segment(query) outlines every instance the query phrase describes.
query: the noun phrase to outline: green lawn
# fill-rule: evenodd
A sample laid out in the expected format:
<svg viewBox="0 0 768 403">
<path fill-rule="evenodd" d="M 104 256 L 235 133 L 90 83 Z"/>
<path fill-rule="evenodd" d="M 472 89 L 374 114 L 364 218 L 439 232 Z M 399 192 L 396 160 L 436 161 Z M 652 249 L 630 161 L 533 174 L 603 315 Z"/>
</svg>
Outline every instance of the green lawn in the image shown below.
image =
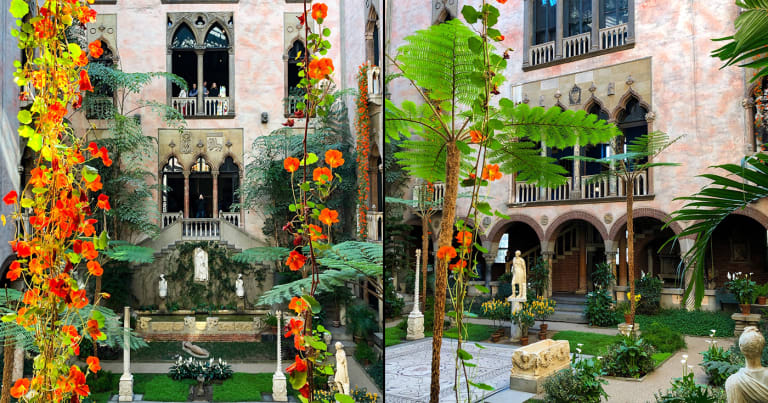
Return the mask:
<svg viewBox="0 0 768 403">
<path fill-rule="evenodd" d="M 655 366 L 657 367 L 665 360 L 673 354 L 674 353 L 656 353 L 652 355 L 652 357 L 655 362 Z"/>
<path fill-rule="evenodd" d="M 407 332 L 403 330 L 398 327 L 390 327 L 385 329 L 385 347 L 387 347 L 399 344 L 405 340 L 406 334 Z"/>
<path fill-rule="evenodd" d="M 145 383 L 143 388 L 144 394 L 143 399 L 151 401 L 162 401 L 173 402 L 186 401 L 189 394 L 190 385 L 196 384 L 195 380 L 186 379 L 181 381 L 176 381 L 165 375 L 155 375 L 152 379 Z M 134 388 L 134 393 L 138 393 Z"/>
<path fill-rule="evenodd" d="M 550 337 L 554 340 L 568 340 L 570 345 L 570 349 L 572 353 L 575 353 L 579 343 L 584 344 L 580 347 L 583 354 L 596 356 L 604 354 L 608 346 L 616 342 L 621 340 L 621 336 L 617 334 L 613 336 L 601 334 L 575 331 L 561 331 Z"/>
<path fill-rule="evenodd" d="M 484 341 L 489 339 L 492 333 L 496 331 L 498 327 L 487 325 L 482 325 L 470 323 L 466 323 L 466 331 L 464 340 L 473 341 Z M 456 327 L 452 327 L 444 332 L 443 336 L 447 338 L 458 339 L 458 332 Z"/>
<path fill-rule="evenodd" d="M 214 386 L 213 401 L 218 402 L 258 401 L 262 400 L 262 393 L 272 393 L 272 374 L 268 373 L 253 374 L 239 373 L 235 373 L 232 378 L 226 380 L 220 385 Z"/>
<path fill-rule="evenodd" d="M 671 309 L 669 310 L 663 310 L 656 315 L 636 315 L 635 319 L 640 325 L 640 330 L 647 328 L 654 322 L 658 322 L 667 326 L 685 335 L 702 336 L 709 336 L 711 329 L 716 329 L 716 337 L 732 337 L 734 333 L 734 323 L 731 319 L 729 314 L 724 312 L 690 311 L 679 309 Z"/>
<path fill-rule="evenodd" d="M 212 357 L 234 362 L 243 361 L 247 362 L 260 361 L 272 361 L 276 360 L 276 342 L 261 342 L 200 342 L 194 344 L 209 351 Z M 148 342 L 149 346 L 132 352 L 131 359 L 135 361 L 174 361 L 176 355 L 180 355 L 186 358 L 189 355 L 183 351 L 181 347 L 181 342 L 167 342 L 156 341 Z"/>
</svg>

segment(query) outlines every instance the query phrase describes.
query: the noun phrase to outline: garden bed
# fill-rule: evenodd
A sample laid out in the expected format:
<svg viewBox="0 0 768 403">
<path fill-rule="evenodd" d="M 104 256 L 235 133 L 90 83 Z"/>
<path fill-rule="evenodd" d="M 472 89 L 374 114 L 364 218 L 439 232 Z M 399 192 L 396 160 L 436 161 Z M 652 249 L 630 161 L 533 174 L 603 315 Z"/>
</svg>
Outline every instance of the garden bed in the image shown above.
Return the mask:
<svg viewBox="0 0 768 403">
<path fill-rule="evenodd" d="M 211 357 L 221 358 L 231 363 L 237 362 L 274 361 L 277 359 L 276 352 L 276 342 L 270 341 L 264 341 L 260 342 L 203 342 L 194 344 L 209 351 Z M 148 343 L 148 347 L 131 352 L 131 359 L 138 362 L 157 361 L 174 361 L 179 354 L 185 358 L 189 356 L 181 349 L 181 342 L 154 341 Z"/>
</svg>

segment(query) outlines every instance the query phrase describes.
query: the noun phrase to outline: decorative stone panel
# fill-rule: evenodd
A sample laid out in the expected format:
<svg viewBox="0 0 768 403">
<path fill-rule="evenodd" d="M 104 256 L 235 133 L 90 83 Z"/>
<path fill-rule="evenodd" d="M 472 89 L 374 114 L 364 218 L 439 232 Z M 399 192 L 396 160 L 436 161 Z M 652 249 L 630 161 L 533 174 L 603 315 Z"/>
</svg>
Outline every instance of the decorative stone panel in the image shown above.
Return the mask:
<svg viewBox="0 0 768 403">
<path fill-rule="evenodd" d="M 180 133 L 175 129 L 159 129 L 158 136 L 159 146 L 158 171 L 162 170 L 171 156 L 175 156 L 186 171 L 190 170 L 199 156 L 203 156 L 210 165 L 212 170 L 217 170 L 229 155 L 239 167 L 243 167 L 244 146 L 243 129 L 188 129 Z"/>
<path fill-rule="evenodd" d="M 96 15 L 96 19 L 94 22 L 87 24 L 86 31 L 87 43 L 90 43 L 98 39 L 105 43 L 112 50 L 114 59 L 118 59 L 117 34 L 117 14 L 102 14 L 100 13 Z"/>
</svg>

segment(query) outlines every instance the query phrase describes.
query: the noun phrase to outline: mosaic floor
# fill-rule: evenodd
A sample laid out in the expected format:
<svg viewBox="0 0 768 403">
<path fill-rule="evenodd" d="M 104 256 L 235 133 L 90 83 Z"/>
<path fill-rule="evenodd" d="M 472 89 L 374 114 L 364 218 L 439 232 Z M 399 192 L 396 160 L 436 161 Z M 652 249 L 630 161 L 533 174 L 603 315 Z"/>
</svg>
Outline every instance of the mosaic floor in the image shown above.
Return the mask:
<svg viewBox="0 0 768 403">
<path fill-rule="evenodd" d="M 429 396 L 431 364 L 432 338 L 426 338 L 415 342 L 411 342 L 386 348 L 385 375 L 386 403 L 400 403 L 429 402 Z M 479 401 L 484 396 L 509 387 L 509 380 L 513 347 L 484 343 L 480 343 L 485 349 L 476 348 L 474 341 L 464 345 L 464 349 L 474 356 L 471 362 L 478 365 L 470 375 L 471 379 L 494 386 L 495 392 L 487 392 L 471 387 L 473 401 Z M 455 352 L 457 347 L 456 340 L 444 339 L 441 351 L 440 381 L 441 385 L 440 402 L 455 402 L 454 379 Z M 462 401 L 466 400 L 466 385 L 462 383 Z"/>
</svg>

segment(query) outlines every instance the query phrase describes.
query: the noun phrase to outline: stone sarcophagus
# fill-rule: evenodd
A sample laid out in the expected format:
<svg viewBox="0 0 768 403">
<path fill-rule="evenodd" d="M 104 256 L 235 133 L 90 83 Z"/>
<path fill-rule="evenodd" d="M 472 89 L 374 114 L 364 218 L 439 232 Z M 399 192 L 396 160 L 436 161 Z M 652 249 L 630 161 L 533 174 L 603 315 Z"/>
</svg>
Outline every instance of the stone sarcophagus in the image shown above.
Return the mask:
<svg viewBox="0 0 768 403">
<path fill-rule="evenodd" d="M 512 366 L 510 380 L 510 389 L 525 391 L 531 393 L 541 393 L 544 380 L 559 370 L 570 367 L 570 349 L 568 341 L 546 339 L 515 350 L 512 356 Z"/>
</svg>

